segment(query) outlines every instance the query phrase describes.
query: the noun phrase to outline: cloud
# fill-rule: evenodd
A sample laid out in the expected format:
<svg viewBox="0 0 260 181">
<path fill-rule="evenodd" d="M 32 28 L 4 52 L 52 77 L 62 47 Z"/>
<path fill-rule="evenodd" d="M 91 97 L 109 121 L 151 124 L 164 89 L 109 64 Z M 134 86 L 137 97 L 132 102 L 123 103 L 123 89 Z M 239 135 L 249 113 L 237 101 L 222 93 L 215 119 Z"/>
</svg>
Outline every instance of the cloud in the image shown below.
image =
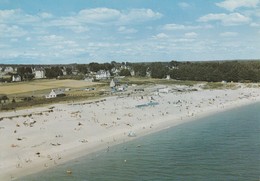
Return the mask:
<svg viewBox="0 0 260 181">
<path fill-rule="evenodd" d="M 26 37 L 25 41 L 26 40 L 27 41 L 31 41 L 33 39 L 30 37 Z"/>
<path fill-rule="evenodd" d="M 15 15 L 18 11 L 19 10 L 0 10 L 0 21 L 2 21 L 11 17 Z"/>
<path fill-rule="evenodd" d="M 164 39 L 169 38 L 167 37 L 169 36 L 164 33 L 160 33 L 152 37 L 154 39 Z"/>
<path fill-rule="evenodd" d="M 234 37 L 238 36 L 238 33 L 236 32 L 224 32 L 219 35 L 222 37 Z"/>
<path fill-rule="evenodd" d="M 78 16 L 74 17 L 77 19 L 78 18 L 81 20 L 85 20 L 85 22 L 100 23 L 107 23 L 112 21 L 121 24 L 129 24 L 142 22 L 154 20 L 158 19 L 162 17 L 162 14 L 161 14 L 150 9 L 131 9 L 127 11 L 120 11 L 115 9 L 103 8 L 97 8 L 93 9 L 89 9 L 83 10 L 78 13 Z"/>
<path fill-rule="evenodd" d="M 140 23 L 148 21 L 160 19 L 162 16 L 162 14 L 158 12 L 154 12 L 153 10 L 149 9 L 132 9 L 130 10 L 125 12 L 121 12 L 121 16 L 119 20 L 119 23 L 122 24 L 127 24 Z"/>
<path fill-rule="evenodd" d="M 125 34 L 130 34 L 138 32 L 136 29 L 132 28 L 126 28 L 125 26 L 121 26 L 118 28 L 118 32 Z"/>
<path fill-rule="evenodd" d="M 162 29 L 165 30 L 169 31 L 178 30 L 188 30 L 203 29 L 209 29 L 213 27 L 211 25 L 199 26 L 190 25 L 174 24 L 167 24 L 163 26 Z"/>
<path fill-rule="evenodd" d="M 41 19 L 37 16 L 30 15 L 25 13 L 25 12 L 20 9 L 12 9 L 10 10 L 0 10 L 0 22 L 8 24 L 25 24 L 39 22 L 40 20 Z"/>
<path fill-rule="evenodd" d="M 216 5 L 229 11 L 233 11 L 237 9 L 242 7 L 253 8 L 257 7 L 257 6 L 260 2 L 260 0 L 226 0 L 219 3 L 216 3 Z"/>
<path fill-rule="evenodd" d="M 189 8 L 190 6 L 191 5 L 185 2 L 181 2 L 177 4 L 179 5 L 178 6 L 183 9 Z"/>
<path fill-rule="evenodd" d="M 21 37 L 27 34 L 27 31 L 26 31 L 22 28 L 16 25 L 12 25 L 0 24 L 0 37 Z"/>
<path fill-rule="evenodd" d="M 188 26 L 180 24 L 167 24 L 163 26 L 163 29 L 166 30 L 185 30 L 198 29 L 201 27 L 199 26 L 189 26 L 188 24 Z"/>
<path fill-rule="evenodd" d="M 224 25 L 227 26 L 238 25 L 242 24 L 246 24 L 250 22 L 251 20 L 250 18 L 243 15 L 239 13 L 234 13 L 228 14 L 223 13 L 219 14 L 210 14 L 203 16 L 198 19 L 199 22 L 219 21 Z"/>
<path fill-rule="evenodd" d="M 47 42 L 59 42 L 64 40 L 64 37 L 63 36 L 53 35 L 45 35 L 47 36 L 43 36 L 39 38 L 41 40 Z"/>
<path fill-rule="evenodd" d="M 256 23 L 254 23 L 254 22 L 249 25 L 252 27 L 260 27 L 260 24 Z"/>
<path fill-rule="evenodd" d="M 89 22 L 96 23 L 103 22 L 114 21 L 120 18 L 121 16 L 121 12 L 118 10 L 106 8 L 95 8 L 93 9 L 87 9 L 81 10 L 75 18 L 76 18 L 83 22 Z"/>
<path fill-rule="evenodd" d="M 197 33 L 193 32 L 188 32 L 190 33 L 185 33 L 185 37 L 188 38 L 195 38 L 199 35 Z"/>
<path fill-rule="evenodd" d="M 131 9 L 126 11 L 107 8 L 94 8 L 92 9 L 85 9 L 80 11 L 74 15 L 72 16 L 62 17 L 58 19 L 53 20 L 49 26 L 72 26 L 88 24 L 103 25 L 125 25 L 138 24 L 162 18 L 162 14 L 158 12 L 154 12 L 153 10 L 149 9 Z"/>
<path fill-rule="evenodd" d="M 89 31 L 89 28 L 88 27 L 79 25 L 80 26 L 73 26 L 69 28 L 76 33 L 81 33 Z"/>
<path fill-rule="evenodd" d="M 49 13 L 43 12 L 44 13 L 40 13 L 39 16 L 44 19 L 54 18 L 53 17 L 53 15 Z"/>
</svg>

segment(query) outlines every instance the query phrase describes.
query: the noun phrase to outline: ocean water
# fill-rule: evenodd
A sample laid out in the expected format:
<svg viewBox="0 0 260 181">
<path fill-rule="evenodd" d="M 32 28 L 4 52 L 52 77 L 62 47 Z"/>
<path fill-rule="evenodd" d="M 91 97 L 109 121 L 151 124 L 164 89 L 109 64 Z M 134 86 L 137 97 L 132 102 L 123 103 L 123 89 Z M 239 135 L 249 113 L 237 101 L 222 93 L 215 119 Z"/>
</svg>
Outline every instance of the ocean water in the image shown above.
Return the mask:
<svg viewBox="0 0 260 181">
<path fill-rule="evenodd" d="M 100 151 L 48 170 L 19 179 L 19 181 L 83 181 L 140 181 L 144 180 L 149 181 L 183 180 L 214 181 L 260 181 L 260 104 L 258 103 L 209 116 L 189 123 L 187 123 L 125 143 L 110 148 L 108 152 L 106 150 Z M 69 169 L 73 172 L 69 176 L 65 171 Z"/>
</svg>

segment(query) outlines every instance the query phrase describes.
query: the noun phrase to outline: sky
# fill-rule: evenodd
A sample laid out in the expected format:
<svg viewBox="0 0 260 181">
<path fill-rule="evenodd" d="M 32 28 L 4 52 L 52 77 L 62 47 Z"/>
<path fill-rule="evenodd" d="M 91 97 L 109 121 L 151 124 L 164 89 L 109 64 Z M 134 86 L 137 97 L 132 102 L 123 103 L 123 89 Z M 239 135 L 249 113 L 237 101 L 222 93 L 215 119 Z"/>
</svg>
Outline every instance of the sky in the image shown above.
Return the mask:
<svg viewBox="0 0 260 181">
<path fill-rule="evenodd" d="M 230 60 L 239 59 L 260 59 L 260 0 L 144 0 L 0 0 L 0 64 L 60 64 L 97 62 L 101 63 L 114 61 L 121 62 L 125 61 L 132 62 L 171 61 L 171 60 L 186 61 Z"/>
</svg>

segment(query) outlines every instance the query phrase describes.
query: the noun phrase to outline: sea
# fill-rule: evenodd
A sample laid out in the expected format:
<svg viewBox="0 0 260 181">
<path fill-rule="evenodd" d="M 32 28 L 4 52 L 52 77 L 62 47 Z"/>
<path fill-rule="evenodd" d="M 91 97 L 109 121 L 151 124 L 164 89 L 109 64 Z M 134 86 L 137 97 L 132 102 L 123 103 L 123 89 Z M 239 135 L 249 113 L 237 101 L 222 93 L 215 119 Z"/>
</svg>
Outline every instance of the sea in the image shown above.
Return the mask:
<svg viewBox="0 0 260 181">
<path fill-rule="evenodd" d="M 260 103 L 245 106 L 208 116 L 203 118 L 142 137 L 136 139 L 132 141 L 111 147 L 109 150 L 103 150 L 69 162 L 65 164 L 31 175 L 18 179 L 20 181 L 175 181 L 256 181 L 260 181 Z M 66 173 L 68 169 L 72 172 L 70 174 Z"/>
</svg>

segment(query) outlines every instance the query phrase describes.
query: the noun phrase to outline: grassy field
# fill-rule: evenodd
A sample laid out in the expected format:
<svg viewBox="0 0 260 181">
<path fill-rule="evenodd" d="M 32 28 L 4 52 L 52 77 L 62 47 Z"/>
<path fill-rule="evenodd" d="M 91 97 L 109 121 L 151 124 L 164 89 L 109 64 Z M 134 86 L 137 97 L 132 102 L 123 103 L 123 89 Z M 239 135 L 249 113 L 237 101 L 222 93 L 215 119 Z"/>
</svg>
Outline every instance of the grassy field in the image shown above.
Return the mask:
<svg viewBox="0 0 260 181">
<path fill-rule="evenodd" d="M 154 84 L 177 85 L 183 85 L 192 86 L 201 82 L 196 81 L 184 81 L 169 79 L 171 80 L 161 79 L 148 78 L 138 77 L 126 77 L 121 80 L 121 83 L 135 84 L 140 85 L 150 84 Z"/>
<path fill-rule="evenodd" d="M 25 82 L 2 84 L 0 84 L 0 94 L 12 95 L 16 94 L 29 93 L 46 90 L 46 91 L 50 91 L 51 89 L 60 88 L 71 88 L 71 89 L 93 86 L 94 86 L 100 83 L 93 82 L 89 82 L 76 80 L 34 80 L 36 81 Z"/>
<path fill-rule="evenodd" d="M 39 106 L 61 102 L 79 101 L 82 100 L 99 98 L 108 95 L 110 92 L 110 88 L 109 86 L 110 80 L 105 80 L 98 82 L 88 82 L 81 80 L 70 80 L 72 79 L 58 80 L 54 79 L 50 80 L 37 80 L 25 82 L 11 83 L 4 83 L 0 84 L 0 95 L 6 95 L 8 98 L 8 100 L 0 102 L 0 110 L 10 110 L 24 108 Z M 126 84 L 130 85 L 134 84 L 141 85 L 154 85 L 158 84 L 169 85 L 182 85 L 191 86 L 203 82 L 187 81 L 172 80 L 160 79 L 144 78 L 136 77 L 126 77 L 119 80 L 121 84 Z M 51 90 L 58 88 L 70 88 L 70 90 L 65 92 L 66 96 L 53 99 L 46 99 L 45 97 Z M 206 89 L 214 89 L 227 87 L 220 83 L 204 83 Z M 96 90 L 87 91 L 84 89 L 88 87 L 92 87 Z"/>
<path fill-rule="evenodd" d="M 9 99 L 5 101 L 2 100 L 0 106 L 0 110 L 10 110 L 24 108 L 39 106 L 61 102 L 77 101 L 89 99 L 98 98 L 104 94 L 104 90 L 109 88 L 107 83 L 92 82 L 88 82 L 81 80 L 68 80 L 70 79 L 62 80 L 51 80 L 37 80 L 26 82 L 10 83 L 6 83 L 0 84 L 0 95 L 6 95 Z M 62 97 L 58 97 L 54 99 L 46 99 L 45 97 L 51 90 L 58 88 L 70 88 L 70 91 L 65 91 L 66 96 Z M 88 87 L 94 87 L 96 90 L 90 91 L 83 90 Z"/>
</svg>

